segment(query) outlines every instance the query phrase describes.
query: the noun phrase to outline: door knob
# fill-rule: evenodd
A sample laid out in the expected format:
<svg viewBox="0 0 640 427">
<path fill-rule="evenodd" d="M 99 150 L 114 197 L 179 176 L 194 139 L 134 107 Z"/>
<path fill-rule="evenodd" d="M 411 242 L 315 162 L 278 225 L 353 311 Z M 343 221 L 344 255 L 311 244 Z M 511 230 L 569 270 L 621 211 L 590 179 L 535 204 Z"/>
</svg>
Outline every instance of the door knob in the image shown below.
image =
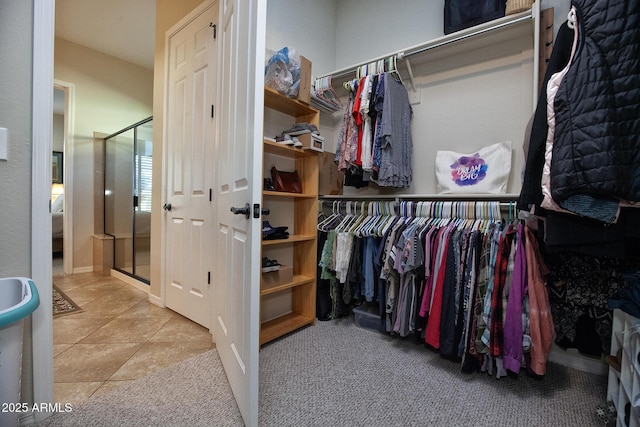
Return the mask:
<svg viewBox="0 0 640 427">
<path fill-rule="evenodd" d="M 230 210 L 233 213 L 237 215 L 244 214 L 248 220 L 250 217 L 250 204 L 246 202 L 245 207 L 239 208 L 235 207 L 231 207 Z"/>
<path fill-rule="evenodd" d="M 171 211 L 172 207 L 171 203 L 166 203 L 163 205 L 163 209 L 166 211 Z"/>
</svg>

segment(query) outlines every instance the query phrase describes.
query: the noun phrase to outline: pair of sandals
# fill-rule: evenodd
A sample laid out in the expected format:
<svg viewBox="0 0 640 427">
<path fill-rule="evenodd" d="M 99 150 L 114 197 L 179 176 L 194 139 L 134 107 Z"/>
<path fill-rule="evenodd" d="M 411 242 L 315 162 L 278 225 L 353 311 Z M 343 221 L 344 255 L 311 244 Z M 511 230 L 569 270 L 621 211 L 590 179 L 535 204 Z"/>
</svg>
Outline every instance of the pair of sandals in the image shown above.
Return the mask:
<svg viewBox="0 0 640 427">
<path fill-rule="evenodd" d="M 262 273 L 276 271 L 280 269 L 280 265 L 276 259 L 272 260 L 267 257 L 263 257 L 262 260 Z"/>
</svg>

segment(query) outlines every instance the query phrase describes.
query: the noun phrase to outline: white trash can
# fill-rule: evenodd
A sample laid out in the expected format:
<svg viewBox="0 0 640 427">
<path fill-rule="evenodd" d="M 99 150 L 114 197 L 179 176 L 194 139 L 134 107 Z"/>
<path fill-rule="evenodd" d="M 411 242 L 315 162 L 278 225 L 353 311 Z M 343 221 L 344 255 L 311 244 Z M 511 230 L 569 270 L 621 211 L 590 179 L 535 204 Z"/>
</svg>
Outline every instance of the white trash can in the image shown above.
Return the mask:
<svg viewBox="0 0 640 427">
<path fill-rule="evenodd" d="M 23 320 L 32 313 L 39 305 L 39 296 L 34 282 L 27 277 L 0 278 L 0 401 L 4 410 L 0 412 L 0 426 L 14 427 L 18 425 L 21 383 L 23 332 Z"/>
</svg>

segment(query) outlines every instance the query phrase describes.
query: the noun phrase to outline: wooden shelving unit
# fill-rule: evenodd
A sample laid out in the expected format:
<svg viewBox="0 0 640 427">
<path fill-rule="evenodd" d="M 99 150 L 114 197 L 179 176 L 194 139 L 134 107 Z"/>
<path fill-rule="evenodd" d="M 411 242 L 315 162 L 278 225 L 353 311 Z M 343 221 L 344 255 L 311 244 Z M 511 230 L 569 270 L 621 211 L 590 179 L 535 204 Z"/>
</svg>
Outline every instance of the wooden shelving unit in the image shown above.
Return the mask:
<svg viewBox="0 0 640 427">
<path fill-rule="evenodd" d="M 317 231 L 317 211 L 319 163 L 316 151 L 299 149 L 276 143 L 264 139 L 264 153 L 293 159 L 301 181 L 303 192 L 299 194 L 271 191 L 263 191 L 262 207 L 269 208 L 270 202 L 290 203 L 293 211 L 293 230 L 289 230 L 290 234 L 289 238 L 280 240 L 263 240 L 262 245 L 263 253 L 273 248 L 290 250 L 293 258 L 293 277 L 290 282 L 273 285 L 261 284 L 261 297 L 275 294 L 279 292 L 291 292 L 291 311 L 273 319 L 261 323 L 260 336 L 260 346 L 305 326 L 315 324 L 316 314 Z M 296 123 L 305 122 L 319 126 L 319 111 L 311 106 L 285 96 L 269 88 L 265 88 L 265 107 L 284 113 L 293 117 Z M 277 219 L 273 215 L 269 218 L 277 223 Z M 263 164 L 265 171 L 268 165 Z"/>
</svg>

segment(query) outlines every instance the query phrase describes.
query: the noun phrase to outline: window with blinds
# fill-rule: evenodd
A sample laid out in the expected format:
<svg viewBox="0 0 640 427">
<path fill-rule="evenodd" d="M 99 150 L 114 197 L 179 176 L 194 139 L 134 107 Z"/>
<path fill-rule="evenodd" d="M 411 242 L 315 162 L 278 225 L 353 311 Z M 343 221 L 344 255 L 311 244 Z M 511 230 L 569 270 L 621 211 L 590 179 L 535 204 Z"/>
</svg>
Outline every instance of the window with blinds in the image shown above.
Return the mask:
<svg viewBox="0 0 640 427">
<path fill-rule="evenodd" d="M 135 181 L 136 193 L 138 196 L 138 202 L 136 210 L 141 211 L 151 211 L 152 195 L 152 156 L 142 155 L 135 155 L 136 172 Z"/>
</svg>

